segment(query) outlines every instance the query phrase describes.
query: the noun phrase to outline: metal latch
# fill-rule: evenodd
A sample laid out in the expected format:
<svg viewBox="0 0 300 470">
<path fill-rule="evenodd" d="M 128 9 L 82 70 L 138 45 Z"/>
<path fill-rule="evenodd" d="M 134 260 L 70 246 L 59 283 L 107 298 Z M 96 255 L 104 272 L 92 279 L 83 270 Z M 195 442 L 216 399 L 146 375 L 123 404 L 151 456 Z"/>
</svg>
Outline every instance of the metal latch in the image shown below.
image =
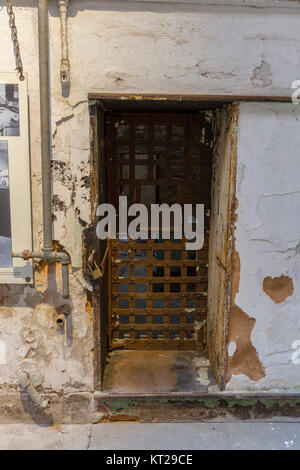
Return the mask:
<svg viewBox="0 0 300 470">
<path fill-rule="evenodd" d="M 96 251 L 94 249 L 91 253 L 89 257 L 87 262 L 89 270 L 90 270 L 94 281 L 98 279 L 104 275 L 105 268 L 105 264 L 108 253 L 108 247 L 107 247 L 100 265 L 100 268 L 97 264 L 94 258 L 95 258 Z"/>
</svg>

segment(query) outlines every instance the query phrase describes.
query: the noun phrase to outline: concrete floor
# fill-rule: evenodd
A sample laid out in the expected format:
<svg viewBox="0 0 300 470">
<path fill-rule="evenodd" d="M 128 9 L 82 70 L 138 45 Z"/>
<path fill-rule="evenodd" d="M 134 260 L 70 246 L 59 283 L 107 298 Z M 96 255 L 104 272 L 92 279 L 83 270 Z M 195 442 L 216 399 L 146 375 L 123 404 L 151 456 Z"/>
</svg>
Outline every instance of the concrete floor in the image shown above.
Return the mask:
<svg viewBox="0 0 300 470">
<path fill-rule="evenodd" d="M 108 363 L 106 364 L 104 376 L 103 391 L 111 393 L 169 393 L 171 397 L 172 392 L 214 392 L 219 390 L 214 377 L 208 358 L 195 351 L 183 350 L 117 350 L 110 353 Z"/>
<path fill-rule="evenodd" d="M 274 450 L 300 450 L 300 422 L 287 422 L 222 422 L 177 423 L 167 424 L 159 423 L 147 424 L 125 423 L 108 423 L 89 425 L 64 425 L 49 427 L 27 424 L 14 424 L 0 425 L 0 450 L 21 450 L 25 449 L 44 450 L 48 449 L 53 450 L 60 449 L 73 450 L 77 449 L 102 450 L 201 450 L 231 449 L 236 450 L 253 450 L 259 449 Z"/>
</svg>

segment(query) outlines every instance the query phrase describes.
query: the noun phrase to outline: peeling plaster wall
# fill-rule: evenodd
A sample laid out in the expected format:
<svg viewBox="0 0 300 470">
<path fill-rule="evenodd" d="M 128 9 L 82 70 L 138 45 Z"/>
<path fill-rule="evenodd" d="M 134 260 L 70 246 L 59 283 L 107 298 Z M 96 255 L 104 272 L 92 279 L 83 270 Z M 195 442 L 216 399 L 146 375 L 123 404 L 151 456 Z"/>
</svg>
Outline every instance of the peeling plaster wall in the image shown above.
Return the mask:
<svg viewBox="0 0 300 470">
<path fill-rule="evenodd" d="M 237 197 L 238 203 L 235 239 L 236 256 L 239 274 L 239 285 L 234 287 L 235 309 L 231 313 L 230 336 L 236 347 L 229 360 L 230 373 L 234 374 L 227 386 L 227 390 L 255 389 L 296 389 L 300 387 L 300 365 L 293 362 L 294 348 L 293 343 L 300 339 L 300 249 L 300 220 L 298 215 L 300 210 L 300 160 L 299 156 L 300 140 L 299 126 L 300 118 L 300 107 L 290 104 L 240 104 L 238 140 Z M 245 327 L 248 333 L 248 341 L 245 345 Z M 239 341 L 243 341 L 238 355 Z M 230 369 L 230 359 L 234 365 Z"/>
<path fill-rule="evenodd" d="M 92 322 L 85 291 L 80 282 L 82 231 L 90 221 L 89 180 L 89 135 L 88 92 L 140 93 L 235 94 L 290 95 L 291 82 L 300 77 L 300 14 L 292 9 L 265 9 L 155 3 L 88 1 L 72 0 L 69 11 L 69 47 L 71 67 L 71 91 L 68 97 L 62 97 L 59 74 L 61 52 L 59 19 L 55 1 L 50 1 L 51 103 L 54 238 L 70 253 L 72 259 L 70 315 L 65 335 L 57 335 L 53 319 L 54 310 L 62 307 L 59 272 L 56 279 L 52 268 L 49 272 L 40 265 L 36 273 L 36 289 L 0 285 L 0 339 L 1 343 L 0 386 L 4 390 L 15 385 L 14 370 L 23 358 L 33 358 L 44 373 L 44 388 L 56 390 L 93 390 L 93 345 Z M 288 154 L 296 166 L 300 164 L 292 150 L 296 137 L 287 128 L 287 134 L 282 134 L 283 124 L 275 112 L 284 114 L 296 128 L 296 109 L 292 112 L 283 107 L 251 106 L 242 109 L 242 126 L 253 125 L 257 114 L 271 120 L 269 125 L 263 122 L 256 126 L 254 136 L 258 138 L 275 123 L 280 123 L 268 145 L 274 152 L 268 149 L 269 167 L 259 156 L 260 140 L 254 152 L 240 151 L 240 180 L 245 172 L 245 179 L 238 190 L 244 192 L 240 212 L 250 203 L 250 230 L 259 225 L 261 216 L 266 212 L 268 233 L 263 233 L 263 227 L 256 237 L 271 240 L 254 242 L 260 269 L 258 276 L 252 255 L 247 268 L 247 252 L 241 248 L 243 237 L 249 245 L 247 223 L 240 221 L 237 236 L 237 245 L 241 259 L 241 284 L 238 299 L 249 314 L 257 319 L 252 338 L 267 372 L 267 378 L 258 386 L 287 387 L 297 383 L 295 370 L 288 362 L 291 342 L 296 334 L 296 320 L 299 304 L 295 250 L 295 240 L 299 234 L 295 222 L 279 237 L 285 252 L 278 252 L 277 241 L 268 228 L 272 221 L 268 212 L 271 207 L 291 207 L 295 214 L 297 209 L 297 171 L 284 164 L 284 156 Z M 42 218 L 39 115 L 37 14 L 36 1 L 16 2 L 15 11 L 23 61 L 29 84 L 30 128 L 34 248 L 38 249 L 42 240 Z M 264 277 L 283 274 L 294 275 L 294 296 L 281 306 L 274 304 L 261 288 Z M 2 1 L 0 9 L 0 71 L 13 71 L 15 67 L 7 13 Z M 254 160 L 263 167 L 249 193 L 245 183 Z M 230 388 L 254 385 L 238 377 L 231 380 Z M 247 200 L 255 189 L 258 207 Z M 249 296 L 248 279 L 254 282 L 253 296 Z M 288 332 L 285 341 L 281 337 L 283 326 Z M 247 144 L 243 133 L 240 149 Z M 271 188 L 275 173 L 278 183 Z M 281 132 L 284 141 L 278 140 Z"/>
</svg>

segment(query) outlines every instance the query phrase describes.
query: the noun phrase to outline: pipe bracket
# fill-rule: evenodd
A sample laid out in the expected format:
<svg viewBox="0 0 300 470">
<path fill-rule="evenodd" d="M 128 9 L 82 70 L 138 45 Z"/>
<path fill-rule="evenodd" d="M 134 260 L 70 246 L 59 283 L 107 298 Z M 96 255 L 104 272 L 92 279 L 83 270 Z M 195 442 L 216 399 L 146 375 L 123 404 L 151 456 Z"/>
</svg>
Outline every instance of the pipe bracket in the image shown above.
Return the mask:
<svg viewBox="0 0 300 470">
<path fill-rule="evenodd" d="M 69 0 L 57 0 L 57 5 L 59 12 L 60 16 L 61 38 L 61 47 L 62 53 L 61 60 L 60 73 L 60 77 L 62 88 L 66 88 L 69 89 L 70 85 L 70 66 L 68 46 L 68 37 L 67 16 L 68 12 Z"/>
</svg>

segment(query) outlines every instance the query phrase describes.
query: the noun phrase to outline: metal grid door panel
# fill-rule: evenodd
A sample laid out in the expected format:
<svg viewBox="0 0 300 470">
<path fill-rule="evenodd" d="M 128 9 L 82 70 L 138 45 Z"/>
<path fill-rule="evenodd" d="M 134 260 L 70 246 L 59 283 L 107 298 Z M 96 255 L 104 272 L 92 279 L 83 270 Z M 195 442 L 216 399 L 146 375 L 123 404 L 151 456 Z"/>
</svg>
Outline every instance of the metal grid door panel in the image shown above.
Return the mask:
<svg viewBox="0 0 300 470">
<path fill-rule="evenodd" d="M 150 207 L 151 203 L 205 204 L 205 246 L 199 251 L 186 251 L 185 246 L 186 239 L 158 240 L 110 240 L 110 293 L 111 305 L 110 328 L 110 348 L 123 347 L 129 349 L 192 349 L 205 347 L 204 328 L 207 312 L 207 288 L 208 238 L 210 199 L 211 161 L 211 120 L 209 114 L 129 114 L 111 114 L 106 121 L 108 194 L 109 202 L 118 208 L 118 195 L 127 195 L 129 204 L 141 202 Z"/>
</svg>

